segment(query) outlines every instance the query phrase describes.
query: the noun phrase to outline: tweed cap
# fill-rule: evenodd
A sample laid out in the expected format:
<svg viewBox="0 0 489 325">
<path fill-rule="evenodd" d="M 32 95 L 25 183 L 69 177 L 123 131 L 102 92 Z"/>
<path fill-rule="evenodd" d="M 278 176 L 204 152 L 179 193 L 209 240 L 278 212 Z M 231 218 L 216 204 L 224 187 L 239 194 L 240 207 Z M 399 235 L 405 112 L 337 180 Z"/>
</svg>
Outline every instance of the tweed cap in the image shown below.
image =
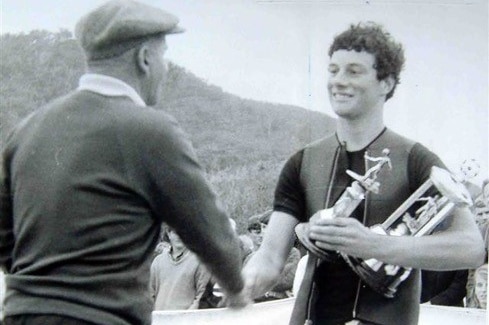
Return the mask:
<svg viewBox="0 0 489 325">
<path fill-rule="evenodd" d="M 132 48 L 151 38 L 162 35 L 180 33 L 185 30 L 178 26 L 179 21 L 177 17 L 161 9 L 138 2 L 130 0 L 112 0 L 95 9 L 82 17 L 76 25 L 75 30 L 75 35 L 81 46 L 86 53 L 89 60 L 103 59 L 119 55 Z"/>
</svg>

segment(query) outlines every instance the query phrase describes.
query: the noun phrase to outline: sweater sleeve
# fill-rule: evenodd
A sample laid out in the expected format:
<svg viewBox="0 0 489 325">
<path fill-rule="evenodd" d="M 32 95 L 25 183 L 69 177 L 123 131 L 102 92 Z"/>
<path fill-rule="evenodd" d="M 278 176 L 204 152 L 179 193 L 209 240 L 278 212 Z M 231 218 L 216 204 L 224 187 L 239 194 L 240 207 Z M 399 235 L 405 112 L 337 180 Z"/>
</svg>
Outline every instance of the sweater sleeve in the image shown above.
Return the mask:
<svg viewBox="0 0 489 325">
<path fill-rule="evenodd" d="M 200 302 L 203 296 L 206 291 L 207 286 L 210 282 L 211 280 L 211 276 L 204 266 L 200 264 L 197 269 L 195 275 L 195 297 L 193 302 L 189 308 L 190 309 L 198 309 L 200 304 Z"/>
<path fill-rule="evenodd" d="M 142 184 L 140 189 L 144 194 L 156 218 L 165 222 L 175 229 L 187 247 L 194 252 L 216 278 L 222 287 L 228 292 L 239 292 L 243 286 L 241 275 L 241 261 L 238 237 L 232 229 L 229 219 L 204 175 L 204 171 L 197 160 L 196 155 L 190 142 L 175 120 L 163 112 L 156 111 L 153 115 L 141 122 L 144 128 L 139 125 L 133 130 L 135 142 L 131 147 L 133 152 L 124 156 L 132 157 L 129 169 L 135 172 L 135 179 L 137 184 Z"/>
<path fill-rule="evenodd" d="M 12 260 L 12 250 L 14 245 L 13 224 L 12 195 L 10 185 L 10 170 L 11 150 L 7 144 L 0 158 L 0 268 L 6 272 L 10 271 Z"/>
</svg>

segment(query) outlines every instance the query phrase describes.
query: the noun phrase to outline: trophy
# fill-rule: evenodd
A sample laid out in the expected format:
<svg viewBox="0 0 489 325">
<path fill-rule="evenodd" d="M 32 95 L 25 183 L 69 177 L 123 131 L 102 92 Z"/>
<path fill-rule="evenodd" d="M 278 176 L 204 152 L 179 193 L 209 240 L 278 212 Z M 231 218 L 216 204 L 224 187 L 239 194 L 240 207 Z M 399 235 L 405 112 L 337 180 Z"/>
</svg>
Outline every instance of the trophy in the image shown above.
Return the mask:
<svg viewBox="0 0 489 325">
<path fill-rule="evenodd" d="M 364 158 L 367 161 L 377 162 L 374 166 L 367 170 L 363 176 L 359 175 L 351 170 L 347 170 L 346 173 L 351 176 L 354 180 L 350 186 L 346 188 L 342 194 L 332 207 L 318 211 L 320 218 L 326 218 L 349 217 L 365 197 L 367 192 L 371 192 L 378 193 L 381 184 L 377 180 L 379 171 L 386 165 L 391 167 L 388 148 L 382 151 L 383 156 L 379 157 L 370 157 L 366 151 Z M 309 252 L 322 259 L 331 261 L 338 258 L 337 252 L 327 251 L 319 248 L 308 237 L 307 233 L 309 222 L 297 224 L 295 231 L 298 239 Z"/>
<path fill-rule="evenodd" d="M 429 179 L 424 183 L 380 225 L 374 225 L 370 229 L 378 234 L 396 236 L 412 236 L 417 237 L 430 234 L 436 226 L 446 218 L 456 206 L 470 206 L 472 202 L 469 192 L 459 179 L 445 169 L 432 167 Z M 375 291 L 388 298 L 393 298 L 399 285 L 409 276 L 412 269 L 381 262 L 373 258 L 364 260 L 341 253 L 342 257 L 359 277 Z M 432 196 L 422 196 L 434 185 L 440 194 Z M 422 206 L 413 212 L 406 212 L 416 203 Z"/>
<path fill-rule="evenodd" d="M 412 236 L 417 237 L 430 234 L 451 212 L 456 207 L 470 206 L 472 202 L 469 192 L 463 184 L 466 180 L 477 174 L 477 167 L 472 163 L 465 162 L 460 171 L 466 176 L 456 176 L 444 169 L 437 167 L 432 167 L 429 178 L 381 224 L 370 227 L 371 230 L 380 235 L 400 236 Z M 297 237 L 310 253 L 323 260 L 332 261 L 341 256 L 358 276 L 375 291 L 387 298 L 394 298 L 398 287 L 409 275 L 412 269 L 388 264 L 373 258 L 365 260 L 342 253 L 324 250 L 316 246 L 307 235 L 309 223 L 305 222 L 296 226 L 295 230 Z M 380 184 L 377 180 L 377 175 L 383 166 L 387 165 L 391 167 L 388 149 L 383 149 L 383 157 L 371 157 L 365 154 L 365 161 L 373 161 L 378 162 L 362 176 L 349 170 L 345 172 L 355 180 L 348 186 L 333 207 L 318 211 L 320 218 L 349 217 L 364 198 L 367 192 L 378 193 Z M 425 193 L 434 186 L 440 192 L 432 197 Z"/>
</svg>

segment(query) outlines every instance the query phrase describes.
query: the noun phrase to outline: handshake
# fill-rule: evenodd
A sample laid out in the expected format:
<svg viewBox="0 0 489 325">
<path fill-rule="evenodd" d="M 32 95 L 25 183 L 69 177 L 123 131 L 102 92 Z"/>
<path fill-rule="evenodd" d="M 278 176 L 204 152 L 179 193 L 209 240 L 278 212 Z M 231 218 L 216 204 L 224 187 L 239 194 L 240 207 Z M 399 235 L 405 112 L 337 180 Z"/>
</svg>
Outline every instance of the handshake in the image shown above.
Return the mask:
<svg viewBox="0 0 489 325">
<path fill-rule="evenodd" d="M 221 299 L 217 305 L 218 308 L 226 307 L 234 309 L 240 309 L 245 307 L 253 303 L 253 300 L 250 295 L 246 291 L 244 286 L 240 291 L 236 292 L 230 292 L 226 293 L 222 291 L 221 287 L 217 284 L 215 284 L 213 290 L 213 295 Z"/>
</svg>

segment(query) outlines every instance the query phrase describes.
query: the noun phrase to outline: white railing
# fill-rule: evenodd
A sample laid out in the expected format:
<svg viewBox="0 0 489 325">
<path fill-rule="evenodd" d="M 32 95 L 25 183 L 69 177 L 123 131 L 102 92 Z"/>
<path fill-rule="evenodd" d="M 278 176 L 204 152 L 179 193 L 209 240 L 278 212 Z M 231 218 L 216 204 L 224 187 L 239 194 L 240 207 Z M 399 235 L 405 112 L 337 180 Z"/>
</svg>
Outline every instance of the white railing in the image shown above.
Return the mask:
<svg viewBox="0 0 489 325">
<path fill-rule="evenodd" d="M 168 324 L 177 325 L 279 325 L 287 325 L 292 309 L 294 298 L 290 298 L 269 302 L 259 303 L 241 310 L 219 309 L 190 310 L 186 311 L 157 311 L 153 312 L 153 320 L 152 325 L 164 325 Z M 434 306 L 430 305 L 421 305 L 419 325 L 487 325 L 486 310 L 466 308 Z M 356 322 L 351 322 L 352 325 Z"/>
</svg>

